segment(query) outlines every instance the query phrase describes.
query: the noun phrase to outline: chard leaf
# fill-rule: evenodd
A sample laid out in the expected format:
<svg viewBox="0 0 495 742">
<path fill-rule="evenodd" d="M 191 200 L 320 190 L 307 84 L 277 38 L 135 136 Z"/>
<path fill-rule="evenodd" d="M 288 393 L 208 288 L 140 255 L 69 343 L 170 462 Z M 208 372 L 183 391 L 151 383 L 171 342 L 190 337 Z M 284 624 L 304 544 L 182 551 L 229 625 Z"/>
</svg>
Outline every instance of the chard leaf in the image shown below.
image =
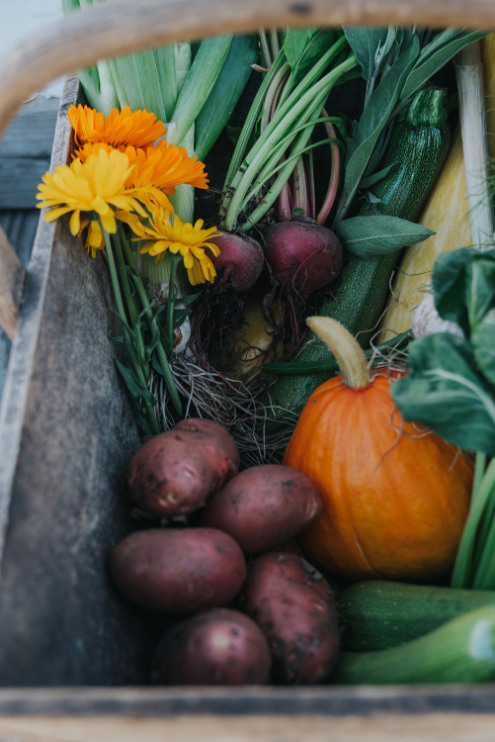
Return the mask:
<svg viewBox="0 0 495 742">
<path fill-rule="evenodd" d="M 412 95 L 461 50 L 468 45 L 486 36 L 488 32 L 479 31 L 467 32 L 459 32 L 452 34 L 451 29 L 446 30 L 444 39 L 438 39 L 444 35 L 440 33 L 422 52 L 416 64 L 407 79 L 401 94 L 401 99 L 406 99 Z"/>
<path fill-rule="evenodd" d="M 358 124 L 355 137 L 359 145 L 349 160 L 346 169 L 341 212 L 338 217 L 338 221 L 342 218 L 351 204 L 355 194 L 381 132 L 388 122 L 402 90 L 406 78 L 419 54 L 419 43 L 417 37 L 414 37 L 388 72 L 384 74 L 379 84 L 371 96 Z"/>
<path fill-rule="evenodd" d="M 492 308 L 484 317 L 473 333 L 471 339 L 475 359 L 480 370 L 489 382 L 495 385 L 495 308 Z"/>
<path fill-rule="evenodd" d="M 455 322 L 461 326 L 465 333 L 469 338 L 469 324 L 467 310 L 465 303 L 466 289 L 466 277 L 465 268 L 476 251 L 470 248 L 462 248 L 439 256 L 434 265 L 432 276 L 432 283 L 434 291 L 436 308 L 442 318 Z"/>
<path fill-rule="evenodd" d="M 379 215 L 370 216 L 356 216 L 340 222 L 335 226 L 335 231 L 350 252 L 362 258 L 370 258 L 376 255 L 390 254 L 403 247 L 423 241 L 436 233 L 421 225 L 415 224 L 399 218 Z"/>
<path fill-rule="evenodd" d="M 433 287 L 435 292 L 435 304 L 440 315 L 444 318 L 458 323 L 468 337 L 473 333 L 486 314 L 495 304 L 495 250 L 491 250 L 481 253 L 471 248 L 464 248 L 441 255 L 437 260 L 434 267 L 432 278 Z"/>
<path fill-rule="evenodd" d="M 357 59 L 362 71 L 362 77 L 368 81 L 372 76 L 375 69 L 377 53 L 382 45 L 386 45 L 388 34 L 388 28 L 382 28 L 356 27 L 344 26 L 343 29 L 348 42 Z"/>
<path fill-rule="evenodd" d="M 495 405 L 491 391 L 476 372 L 474 359 L 470 343 L 450 333 L 438 333 L 423 337 L 413 342 L 409 348 L 410 374 L 392 385 L 392 397 L 405 420 L 418 422 L 430 428 L 450 443 L 470 451 L 479 451 L 495 456 Z"/>
</svg>

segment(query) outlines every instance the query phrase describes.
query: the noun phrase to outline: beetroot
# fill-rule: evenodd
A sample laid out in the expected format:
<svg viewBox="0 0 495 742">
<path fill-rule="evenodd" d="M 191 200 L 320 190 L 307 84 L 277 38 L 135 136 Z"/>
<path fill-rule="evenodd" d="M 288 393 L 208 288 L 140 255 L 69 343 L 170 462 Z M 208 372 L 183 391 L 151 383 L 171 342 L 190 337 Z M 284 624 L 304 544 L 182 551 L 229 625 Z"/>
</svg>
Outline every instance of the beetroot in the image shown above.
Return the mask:
<svg viewBox="0 0 495 742">
<path fill-rule="evenodd" d="M 134 533 L 127 537 L 111 551 L 109 563 L 111 575 L 116 585 L 127 598 L 140 606 L 161 612 L 181 616 L 229 603 L 241 588 L 245 578 L 246 566 L 241 549 L 229 535 L 215 529 L 205 528 L 153 529 Z"/>
<path fill-rule="evenodd" d="M 220 529 L 231 535 L 247 555 L 259 553 L 282 544 L 309 526 L 318 516 L 322 508 L 322 498 L 316 486 L 307 475 L 290 467 L 279 465 L 261 465 L 247 469 L 229 481 L 223 488 L 213 495 L 203 514 L 203 525 Z"/>
<path fill-rule="evenodd" d="M 152 680 L 159 684 L 190 685 L 245 685 L 262 684 L 267 682 L 270 668 L 270 656 L 267 641 L 258 626 L 250 619 L 237 611 L 226 609 L 217 609 L 183 621 L 165 633 L 157 650 L 153 665 Z"/>
<path fill-rule="evenodd" d="M 212 421 L 190 419 L 181 422 L 172 430 L 156 436 L 141 446 L 131 460 L 127 473 L 129 499 L 143 512 L 156 517 L 174 517 L 186 515 L 203 506 L 209 496 L 237 473 L 240 459 L 238 449 L 232 436 L 220 425 Z"/>
<path fill-rule="evenodd" d="M 224 268 L 223 276 L 219 279 L 219 284 L 229 281 L 232 288 L 237 292 L 245 291 L 252 287 L 260 275 L 263 267 L 264 261 L 263 251 L 259 243 L 250 237 L 237 235 L 232 233 L 224 233 L 219 237 L 209 239 L 212 243 L 218 246 L 221 252 L 218 257 L 212 256 L 211 259 L 217 272 Z"/>
<path fill-rule="evenodd" d="M 302 299 L 307 299 L 316 290 L 334 281 L 340 273 L 342 266 L 342 246 L 336 235 L 328 229 L 310 222 L 299 222 L 294 221 L 275 224 L 267 228 L 264 233 L 265 245 L 264 250 L 265 256 L 275 278 L 284 289 L 298 293 Z"/>
<path fill-rule="evenodd" d="M 288 683 L 312 683 L 321 682 L 327 678 L 336 663 L 340 638 L 339 633 L 337 608 L 331 588 L 321 575 L 304 559 L 290 553 L 270 552 L 256 559 L 249 572 L 243 592 L 243 611 L 259 625 L 268 640 L 274 664 L 273 669 L 275 679 Z"/>
</svg>

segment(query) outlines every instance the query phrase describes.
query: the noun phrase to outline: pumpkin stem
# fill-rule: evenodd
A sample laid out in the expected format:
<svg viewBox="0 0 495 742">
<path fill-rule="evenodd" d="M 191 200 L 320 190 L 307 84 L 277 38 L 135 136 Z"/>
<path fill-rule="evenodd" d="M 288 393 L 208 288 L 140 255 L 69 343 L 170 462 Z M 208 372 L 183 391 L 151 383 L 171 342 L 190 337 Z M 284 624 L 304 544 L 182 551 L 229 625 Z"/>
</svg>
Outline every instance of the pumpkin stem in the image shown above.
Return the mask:
<svg viewBox="0 0 495 742">
<path fill-rule="evenodd" d="M 336 320 L 326 317 L 308 317 L 306 321 L 311 330 L 322 340 L 335 357 L 346 385 L 351 388 L 364 388 L 370 383 L 371 378 L 365 353 L 356 340 L 346 328 Z"/>
</svg>

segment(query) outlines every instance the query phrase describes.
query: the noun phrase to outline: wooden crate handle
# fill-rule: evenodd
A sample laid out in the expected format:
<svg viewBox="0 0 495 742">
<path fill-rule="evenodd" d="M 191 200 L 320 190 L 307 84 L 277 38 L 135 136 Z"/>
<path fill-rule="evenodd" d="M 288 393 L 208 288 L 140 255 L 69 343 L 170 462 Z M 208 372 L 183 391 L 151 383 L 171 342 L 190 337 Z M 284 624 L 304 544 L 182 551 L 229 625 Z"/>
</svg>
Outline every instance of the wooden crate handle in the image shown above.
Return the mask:
<svg viewBox="0 0 495 742">
<path fill-rule="evenodd" d="M 92 65 L 97 60 L 121 55 L 183 39 L 194 40 L 218 34 L 252 32 L 261 27 L 314 26 L 334 26 L 342 24 L 381 26 L 389 24 L 434 27 L 455 26 L 459 27 L 495 29 L 495 0 L 383 0 L 138 0 L 120 0 L 100 4 L 72 13 L 19 44 L 0 60 L 0 139 L 9 122 L 26 98 L 62 74 Z"/>
<path fill-rule="evenodd" d="M 90 66 L 100 59 L 109 58 L 185 39 L 192 40 L 219 34 L 252 32 L 262 27 L 362 25 L 381 26 L 389 24 L 434 27 L 450 26 L 495 29 L 495 0 L 376 0 L 139 0 L 120 0 L 100 4 L 72 13 L 20 43 L 0 60 L 0 140 L 9 123 L 25 100 L 52 80 L 65 73 Z M 12 250 L 1 232 L 0 271 L 7 271 L 0 285 L 0 321 L 10 336 L 15 330 L 16 323 L 15 302 L 23 277 Z"/>
</svg>

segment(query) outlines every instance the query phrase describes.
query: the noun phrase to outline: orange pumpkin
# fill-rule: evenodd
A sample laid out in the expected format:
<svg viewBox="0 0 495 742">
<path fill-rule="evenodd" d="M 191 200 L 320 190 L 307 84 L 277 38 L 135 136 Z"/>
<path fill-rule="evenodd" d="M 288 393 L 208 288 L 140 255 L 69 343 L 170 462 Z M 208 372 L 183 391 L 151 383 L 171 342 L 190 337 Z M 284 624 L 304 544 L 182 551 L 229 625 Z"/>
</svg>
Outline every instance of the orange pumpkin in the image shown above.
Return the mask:
<svg viewBox="0 0 495 742">
<path fill-rule="evenodd" d="M 328 318 L 308 318 L 309 326 L 329 347 L 336 357 L 343 375 L 326 382 L 315 391 L 306 404 L 285 454 L 283 463 L 307 474 L 319 488 L 324 500 L 324 509 L 319 519 L 300 536 L 303 547 L 317 563 L 332 572 L 353 580 L 384 579 L 411 581 L 430 581 L 450 573 L 468 512 L 473 475 L 472 467 L 456 449 L 432 433 L 421 437 L 412 423 L 404 423 L 390 396 L 391 379 L 383 369 L 371 378 L 364 353 L 350 333 L 337 322 Z"/>
</svg>

